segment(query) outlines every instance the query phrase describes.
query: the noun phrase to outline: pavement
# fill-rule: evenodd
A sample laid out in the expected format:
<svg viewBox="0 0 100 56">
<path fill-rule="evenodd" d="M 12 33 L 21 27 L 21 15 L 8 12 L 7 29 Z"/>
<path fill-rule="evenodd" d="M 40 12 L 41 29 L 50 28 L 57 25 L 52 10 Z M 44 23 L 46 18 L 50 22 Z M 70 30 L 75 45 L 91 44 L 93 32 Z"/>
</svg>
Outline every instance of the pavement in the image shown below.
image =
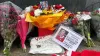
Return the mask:
<svg viewBox="0 0 100 56">
<path fill-rule="evenodd" d="M 27 46 L 27 50 L 28 51 L 24 52 L 23 51 L 21 48 L 21 47 L 16 46 L 19 44 L 16 44 L 12 46 L 11 51 L 11 56 L 51 56 L 48 54 L 49 55 L 41 54 L 37 54 L 33 55 L 28 53 L 29 49 L 29 46 Z M 96 40 L 94 41 L 95 45 L 94 47 L 88 47 L 86 46 L 84 41 L 82 42 L 77 50 L 78 51 L 80 52 L 84 50 L 89 50 L 100 51 L 100 41 L 98 40 Z M 0 46 L 0 56 L 3 56 L 2 49 L 3 51 L 3 46 Z"/>
</svg>

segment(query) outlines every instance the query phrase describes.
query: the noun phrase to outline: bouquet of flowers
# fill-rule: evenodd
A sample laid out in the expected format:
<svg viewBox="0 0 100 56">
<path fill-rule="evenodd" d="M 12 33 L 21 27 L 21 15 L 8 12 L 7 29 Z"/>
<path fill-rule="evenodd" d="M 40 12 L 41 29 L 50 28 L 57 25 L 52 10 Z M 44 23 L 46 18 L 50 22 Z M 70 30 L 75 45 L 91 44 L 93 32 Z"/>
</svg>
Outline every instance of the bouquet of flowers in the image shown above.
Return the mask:
<svg viewBox="0 0 100 56">
<path fill-rule="evenodd" d="M 93 26 L 92 27 L 95 32 L 96 32 L 97 36 L 97 37 L 100 41 L 100 8 L 99 8 L 95 10 L 94 10 L 91 16 L 92 18 L 91 22 Z"/>
<path fill-rule="evenodd" d="M 74 28 L 80 30 L 80 32 L 83 36 L 84 38 L 85 36 L 85 40 L 87 44 L 87 46 L 91 47 L 95 45 L 94 44 L 90 36 L 90 18 L 91 20 L 90 14 L 92 13 L 88 12 L 78 12 L 74 17 L 72 20 L 72 24 L 74 25 Z"/>
<path fill-rule="evenodd" d="M 41 5 L 40 3 L 39 5 L 37 5 L 26 7 L 25 12 L 26 19 L 24 20 L 27 22 L 31 22 L 31 23 L 39 28 L 45 28 L 50 30 L 54 30 L 55 29 L 54 26 L 62 22 L 68 18 L 70 14 L 71 13 L 66 13 L 66 10 L 64 10 L 64 6 L 63 6 L 60 4 L 49 6 L 43 9 L 44 8 L 41 9 L 42 6 Z"/>
<path fill-rule="evenodd" d="M 18 18 L 17 20 L 17 15 L 20 14 L 20 13 L 22 9 L 17 6 L 16 5 L 9 1 L 1 3 L 0 4 L 0 31 L 2 36 L 4 40 L 4 50 L 3 51 L 6 56 L 10 56 L 10 49 L 14 40 L 15 40 L 16 36 L 16 26 L 17 22 Z"/>
<path fill-rule="evenodd" d="M 33 6 L 26 7 L 22 14 L 18 16 L 21 16 L 19 17 L 23 18 L 23 21 L 18 24 L 22 26 L 18 26 L 17 29 L 17 31 L 20 36 L 22 47 L 25 51 L 26 47 L 24 43 L 25 43 L 26 38 L 28 30 L 28 23 L 30 23 L 35 26 L 39 28 L 47 29 L 52 31 L 55 30 L 55 26 L 60 23 L 64 21 L 65 20 L 67 20 L 70 14 L 71 13 L 65 12 L 67 11 L 63 8 L 65 7 L 60 4 L 54 5 L 49 6 L 47 2 L 48 1 L 41 1 L 43 2 L 39 2 L 41 3 Z M 24 20 L 25 18 L 25 22 Z M 23 24 L 24 23 L 26 24 Z"/>
</svg>

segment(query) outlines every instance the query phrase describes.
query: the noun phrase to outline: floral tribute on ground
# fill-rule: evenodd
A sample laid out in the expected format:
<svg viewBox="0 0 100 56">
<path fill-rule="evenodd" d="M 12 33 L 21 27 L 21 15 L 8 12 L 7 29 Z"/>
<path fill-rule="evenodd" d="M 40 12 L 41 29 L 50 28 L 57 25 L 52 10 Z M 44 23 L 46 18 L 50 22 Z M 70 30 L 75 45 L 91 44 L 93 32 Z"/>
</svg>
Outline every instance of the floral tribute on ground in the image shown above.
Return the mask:
<svg viewBox="0 0 100 56">
<path fill-rule="evenodd" d="M 26 47 L 24 43 L 25 43 L 26 38 L 28 30 L 28 27 L 31 28 L 27 25 L 26 24 L 30 23 L 34 26 L 38 27 L 38 28 L 41 32 L 41 28 L 42 29 L 48 30 L 45 32 L 48 32 L 45 34 L 39 34 L 43 36 L 43 35 L 47 35 L 47 33 L 48 33 L 48 35 L 50 30 L 51 32 L 51 33 L 56 29 L 55 26 L 59 24 L 68 19 L 68 18 L 70 14 L 70 13 L 65 10 L 64 6 L 60 5 L 62 4 L 52 5 L 47 7 L 47 6 L 43 8 L 40 8 L 43 6 L 41 4 L 35 5 L 27 7 L 25 9 L 21 15 L 19 15 L 19 17 L 25 19 L 23 23 L 26 22 L 28 22 L 24 24 L 20 23 L 19 24 L 17 27 L 17 31 L 20 36 L 22 47 L 24 49 L 26 49 Z M 22 26 L 19 26 L 20 25 Z"/>
<path fill-rule="evenodd" d="M 86 38 L 84 38 L 88 46 L 90 47 L 94 46 L 94 42 L 92 40 L 90 36 L 91 35 L 90 32 L 90 20 L 93 24 L 93 28 L 96 32 L 97 33 L 97 37 L 100 38 L 100 25 L 99 23 L 100 19 L 99 21 L 100 15 L 100 9 L 96 10 L 92 13 L 88 12 L 84 11 L 86 12 L 79 12 L 75 14 L 70 12 L 71 11 L 66 11 L 65 7 L 64 6 L 60 4 L 52 5 L 48 5 L 48 2 L 40 2 L 40 4 L 35 5 L 24 8 L 26 9 L 22 11 L 23 10 L 11 2 L 9 1 L 1 3 L 0 4 L 0 32 L 1 34 L 4 39 L 4 49 L 3 51 L 6 56 L 10 56 L 10 49 L 14 40 L 15 40 L 17 35 L 19 34 L 22 46 L 22 47 L 25 51 L 26 47 L 25 42 L 27 35 L 30 31 L 31 30 L 30 25 L 31 23 L 31 26 L 35 26 L 38 27 L 39 31 L 39 36 L 46 36 L 50 34 L 53 34 L 56 29 L 57 29 L 58 25 L 62 24 L 68 26 L 66 27 L 71 27 L 72 30 L 74 30 L 79 33 L 83 36 Z M 37 39 L 41 39 L 41 37 L 36 37 Z M 92 22 L 91 20 L 92 17 Z M 70 25 L 72 26 L 69 26 Z"/>
<path fill-rule="evenodd" d="M 91 13 L 89 12 L 84 12 L 86 11 L 82 12 L 77 12 L 77 14 L 73 17 L 72 22 L 74 29 L 78 30 L 79 31 L 81 32 L 79 33 L 85 37 L 84 41 L 85 40 L 88 47 L 90 47 L 94 46 L 94 43 L 91 38 L 90 31 L 90 23 L 91 15 L 90 17 Z"/>
<path fill-rule="evenodd" d="M 9 0 L 8 2 L 0 3 L 0 31 L 2 36 L 4 40 L 4 48 L 3 52 L 6 56 L 10 56 L 10 49 L 14 40 L 15 40 L 17 36 L 16 31 L 16 29 L 17 19 L 18 21 L 17 17 L 21 11 L 22 9 L 17 6 L 11 2 Z"/>
</svg>

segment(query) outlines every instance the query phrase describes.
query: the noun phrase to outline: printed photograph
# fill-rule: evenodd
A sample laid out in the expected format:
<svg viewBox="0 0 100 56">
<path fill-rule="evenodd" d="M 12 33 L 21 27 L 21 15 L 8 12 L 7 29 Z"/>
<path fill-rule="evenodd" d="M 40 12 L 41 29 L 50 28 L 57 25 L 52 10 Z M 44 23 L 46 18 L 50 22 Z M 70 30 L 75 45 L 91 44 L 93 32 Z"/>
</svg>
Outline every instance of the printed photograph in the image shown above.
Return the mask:
<svg viewBox="0 0 100 56">
<path fill-rule="evenodd" d="M 68 33 L 69 32 L 64 29 L 60 29 L 59 33 L 57 34 L 56 39 L 62 42 L 63 42 Z"/>
</svg>

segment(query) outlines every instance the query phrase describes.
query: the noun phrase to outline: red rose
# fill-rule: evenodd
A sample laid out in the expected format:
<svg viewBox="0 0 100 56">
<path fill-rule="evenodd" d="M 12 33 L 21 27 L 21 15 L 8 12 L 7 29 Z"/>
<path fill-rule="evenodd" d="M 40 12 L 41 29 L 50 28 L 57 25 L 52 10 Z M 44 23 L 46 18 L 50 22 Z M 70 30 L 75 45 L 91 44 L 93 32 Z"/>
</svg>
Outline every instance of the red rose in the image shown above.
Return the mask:
<svg viewBox="0 0 100 56">
<path fill-rule="evenodd" d="M 75 17 L 72 21 L 73 26 L 74 25 L 77 25 L 78 21 L 77 17 L 76 19 Z"/>
<path fill-rule="evenodd" d="M 38 5 L 34 5 L 33 8 L 35 10 L 40 8 L 41 7 L 39 3 Z"/>
<path fill-rule="evenodd" d="M 39 4 L 37 4 L 38 8 L 41 8 L 41 5 Z"/>
<path fill-rule="evenodd" d="M 51 8 L 51 6 L 48 6 L 48 10 L 52 9 Z"/>
<path fill-rule="evenodd" d="M 76 15 L 72 13 L 71 12 L 70 17 L 74 17 Z"/>
<path fill-rule="evenodd" d="M 60 9 L 64 7 L 60 4 L 58 4 L 54 6 L 54 8 L 59 10 Z"/>
<path fill-rule="evenodd" d="M 31 11 L 30 14 L 32 16 L 34 16 L 34 11 Z"/>
</svg>

